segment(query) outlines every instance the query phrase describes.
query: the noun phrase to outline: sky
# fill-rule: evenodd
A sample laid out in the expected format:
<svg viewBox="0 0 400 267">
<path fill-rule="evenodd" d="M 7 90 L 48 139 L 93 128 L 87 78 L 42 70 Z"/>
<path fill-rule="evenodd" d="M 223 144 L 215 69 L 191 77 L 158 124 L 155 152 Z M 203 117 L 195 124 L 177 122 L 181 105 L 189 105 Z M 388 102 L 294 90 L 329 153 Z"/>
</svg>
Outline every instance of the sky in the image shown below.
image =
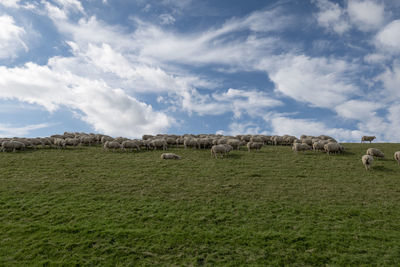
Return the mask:
<svg viewBox="0 0 400 267">
<path fill-rule="evenodd" d="M 0 136 L 46 136 L 65 132 L 90 132 L 134 138 L 147 134 L 196 134 L 205 133 L 231 135 L 241 134 L 294 135 L 329 135 L 343 142 L 359 142 L 362 135 L 375 135 L 378 142 L 400 142 L 400 1 L 396 0 L 270 0 L 77 0 L 0 0 Z"/>
</svg>

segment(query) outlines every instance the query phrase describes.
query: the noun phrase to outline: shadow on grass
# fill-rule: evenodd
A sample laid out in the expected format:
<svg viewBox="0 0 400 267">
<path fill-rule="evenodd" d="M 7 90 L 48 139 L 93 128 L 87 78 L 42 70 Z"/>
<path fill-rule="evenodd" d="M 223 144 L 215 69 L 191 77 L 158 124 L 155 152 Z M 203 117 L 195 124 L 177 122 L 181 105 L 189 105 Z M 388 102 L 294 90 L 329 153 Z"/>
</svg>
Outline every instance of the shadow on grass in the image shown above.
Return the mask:
<svg viewBox="0 0 400 267">
<path fill-rule="evenodd" d="M 375 166 L 374 165 L 373 170 L 385 172 L 391 173 L 395 172 L 395 170 L 388 168 L 384 166 Z"/>
</svg>

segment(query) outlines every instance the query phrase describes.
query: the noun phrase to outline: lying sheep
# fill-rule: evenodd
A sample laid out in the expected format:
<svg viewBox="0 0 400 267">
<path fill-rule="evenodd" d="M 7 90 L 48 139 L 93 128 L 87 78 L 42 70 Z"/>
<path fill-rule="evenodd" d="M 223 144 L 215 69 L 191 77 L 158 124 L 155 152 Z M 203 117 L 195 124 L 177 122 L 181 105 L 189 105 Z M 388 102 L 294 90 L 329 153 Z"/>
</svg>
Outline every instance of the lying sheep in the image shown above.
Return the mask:
<svg viewBox="0 0 400 267">
<path fill-rule="evenodd" d="M 119 142 L 115 141 L 106 141 L 104 144 L 103 148 L 104 150 L 113 149 L 114 152 L 116 150 L 114 149 L 118 149 L 122 146 L 121 145 Z"/>
<path fill-rule="evenodd" d="M 247 144 L 248 152 L 251 152 L 252 149 L 260 150 L 262 148 L 263 144 L 262 142 L 250 142 L 248 143 Z"/>
<path fill-rule="evenodd" d="M 25 150 L 25 144 L 21 142 L 13 140 L 9 140 L 11 141 L 3 141 L 1 145 L 2 149 L 1 151 L 6 152 L 15 152 L 17 150 Z"/>
<path fill-rule="evenodd" d="M 217 158 L 217 154 L 220 154 L 221 156 L 221 158 L 228 153 L 233 149 L 233 147 L 227 144 L 221 144 L 219 145 L 213 145 L 211 149 L 211 155 Z"/>
<path fill-rule="evenodd" d="M 384 153 L 379 150 L 379 149 L 374 148 L 370 148 L 368 149 L 366 154 L 372 156 L 382 158 L 384 158 Z"/>
<path fill-rule="evenodd" d="M 374 136 L 363 136 L 361 139 L 361 143 L 364 143 L 365 141 L 369 141 L 370 143 L 375 139 L 377 138 Z"/>
<path fill-rule="evenodd" d="M 177 160 L 181 159 L 181 157 L 173 153 L 164 153 L 161 155 L 161 159 L 179 159 Z"/>
<path fill-rule="evenodd" d="M 398 163 L 400 166 L 400 151 L 398 151 L 394 153 L 394 158 Z"/>
<path fill-rule="evenodd" d="M 374 160 L 373 156 L 369 155 L 363 155 L 362 158 L 362 162 L 366 169 L 367 170 L 369 170 Z"/>
</svg>

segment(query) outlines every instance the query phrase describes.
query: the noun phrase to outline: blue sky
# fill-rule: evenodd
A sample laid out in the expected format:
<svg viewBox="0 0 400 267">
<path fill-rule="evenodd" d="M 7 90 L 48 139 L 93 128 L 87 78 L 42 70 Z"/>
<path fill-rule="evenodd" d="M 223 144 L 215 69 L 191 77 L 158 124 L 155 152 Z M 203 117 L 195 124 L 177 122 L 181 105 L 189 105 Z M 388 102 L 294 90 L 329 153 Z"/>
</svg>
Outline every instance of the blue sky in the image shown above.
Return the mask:
<svg viewBox="0 0 400 267">
<path fill-rule="evenodd" d="M 362 135 L 375 135 L 379 141 L 399 142 L 400 122 L 400 2 L 396 0 L 348 0 L 338 1 L 322 0 L 250 1 L 140 0 L 54 0 L 50 1 L 0 0 L 0 136 L 45 136 L 66 131 L 97 132 L 116 136 L 139 137 L 144 134 L 169 133 L 219 133 L 230 135 L 249 133 L 253 134 L 330 135 L 341 141 L 358 141 Z"/>
</svg>

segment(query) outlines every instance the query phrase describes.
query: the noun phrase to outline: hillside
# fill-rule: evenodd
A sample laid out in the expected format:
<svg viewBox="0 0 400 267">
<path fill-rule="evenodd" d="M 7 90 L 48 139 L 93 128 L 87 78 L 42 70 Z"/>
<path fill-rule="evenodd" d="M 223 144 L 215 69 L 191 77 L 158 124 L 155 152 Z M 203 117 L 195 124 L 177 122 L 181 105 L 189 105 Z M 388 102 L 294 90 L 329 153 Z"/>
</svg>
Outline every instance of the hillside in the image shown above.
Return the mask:
<svg viewBox="0 0 400 267">
<path fill-rule="evenodd" d="M 302 265 L 347 264 L 396 265 L 400 260 L 400 167 L 393 159 L 393 152 L 400 150 L 400 144 L 343 144 L 347 150 L 344 154 L 330 155 L 320 152 L 293 153 L 289 146 L 264 146 L 261 151 L 248 153 L 243 147 L 240 151 L 233 151 L 224 159 L 212 159 L 209 150 L 174 148 L 168 150 L 182 156 L 182 160 L 164 161 L 160 159 L 161 151 L 120 152 L 105 151 L 100 147 L 80 147 L 64 149 L 39 149 L 0 154 L 0 265 L 52 264 L 81 265 L 152 265 L 156 264 L 197 265 L 273 265 L 292 264 Z M 371 171 L 367 172 L 361 162 L 361 157 L 369 147 L 380 148 L 386 155 L 386 159 L 375 161 Z"/>
</svg>

